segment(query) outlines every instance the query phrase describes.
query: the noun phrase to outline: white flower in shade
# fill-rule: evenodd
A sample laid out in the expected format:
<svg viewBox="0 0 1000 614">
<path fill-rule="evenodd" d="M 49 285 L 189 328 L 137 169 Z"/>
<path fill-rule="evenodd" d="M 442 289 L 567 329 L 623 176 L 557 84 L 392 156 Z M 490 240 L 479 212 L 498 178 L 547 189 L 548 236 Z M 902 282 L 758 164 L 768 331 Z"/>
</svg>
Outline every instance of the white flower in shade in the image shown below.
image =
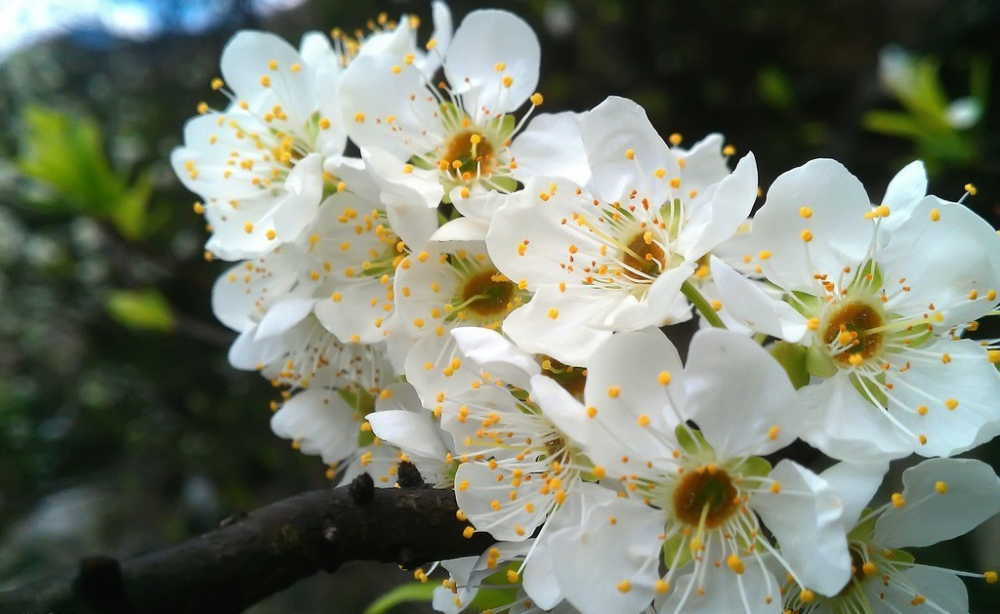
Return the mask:
<svg viewBox="0 0 1000 614">
<path fill-rule="evenodd" d="M 419 396 L 410 384 L 401 383 L 390 386 L 392 405 L 386 404 L 366 417 L 376 436 L 401 450 L 406 455 L 404 459 L 416 467 L 425 483 L 437 488 L 452 488 L 454 484 L 455 461 L 448 462 L 448 458 L 454 458 L 455 446 L 451 434 L 443 430 L 430 413 L 423 410 Z"/>
<path fill-rule="evenodd" d="M 409 458 L 397 448 L 387 444 L 376 435 L 366 417 L 386 413 L 422 411 L 419 406 L 410 404 L 416 398 L 405 384 L 394 384 L 383 389 L 375 396 L 357 388 L 339 389 L 314 387 L 296 394 L 277 407 L 271 421 L 272 430 L 280 437 L 292 440 L 293 447 L 306 454 L 319 455 L 328 466 L 327 477 L 332 480 L 349 481 L 362 472 L 372 476 L 375 485 L 382 488 L 395 486 L 399 462 Z M 429 474 L 432 484 L 436 476 Z"/>
<path fill-rule="evenodd" d="M 584 614 L 639 612 L 658 595 L 666 596 L 666 612 L 716 612 L 727 603 L 740 603 L 747 612 L 777 612 L 780 607 L 779 583 L 763 564 L 765 556 L 777 556 L 789 573 L 817 592 L 833 594 L 848 580 L 849 560 L 841 517 L 843 505 L 824 480 L 792 462 L 784 460 L 773 469 L 758 456 L 774 452 L 796 439 L 796 396 L 783 370 L 753 341 L 736 333 L 714 329 L 700 331 L 693 339 L 687 367 L 683 369 L 675 347 L 657 330 L 617 334 L 602 345 L 589 365 L 584 404 L 577 403 L 556 386 L 535 386 L 533 395 L 555 425 L 572 439 L 595 465 L 592 474 L 620 482 L 625 496 L 588 506 L 581 524 L 549 534 L 550 554 L 557 562 L 553 571 L 565 598 Z M 761 520 L 786 549 L 779 555 L 762 530 Z M 669 571 L 660 577 L 661 551 Z M 690 419 L 700 428 L 698 432 L 685 425 Z"/>
<path fill-rule="evenodd" d="M 682 284 L 692 275 L 700 258 L 735 233 L 748 215 L 757 191 L 756 167 L 752 154 L 741 160 L 731 175 L 701 191 L 693 205 L 689 203 L 678 160 L 649 123 L 642 108 L 630 101 L 612 97 L 585 115 L 582 124 L 583 141 L 593 178 L 586 188 L 562 178 L 533 177 L 523 191 L 509 196 L 494 218 L 486 239 L 490 256 L 503 274 L 534 292 L 532 300 L 509 316 L 503 330 L 527 351 L 547 354 L 569 364 L 585 364 L 596 346 L 617 330 L 634 330 L 688 319 L 690 307 L 680 293 Z"/>
<path fill-rule="evenodd" d="M 392 380 L 393 370 L 386 357 L 384 344 L 342 343 L 322 325 L 313 313 L 318 299 L 302 298 L 288 298 L 272 306 L 260 322 L 244 329 L 231 347 L 229 353 L 230 364 L 237 369 L 259 371 L 277 386 L 287 386 L 292 388 L 325 387 L 356 387 L 368 391 L 379 391 Z"/>
<path fill-rule="evenodd" d="M 306 57 L 274 34 L 243 30 L 228 43 L 221 58 L 222 79 L 213 80 L 213 89 L 228 87 L 232 103 L 225 112 L 210 112 L 204 103 L 200 109 L 205 114 L 189 121 L 185 128 L 185 145 L 173 151 L 170 161 L 182 182 L 204 200 L 195 209 L 204 212 L 213 234 L 207 245 L 209 251 L 226 260 L 257 257 L 275 248 L 274 240 L 293 241 L 314 218 L 324 192 L 323 157 L 342 153 L 346 142 L 337 92 L 341 72 L 328 43 L 317 35 L 308 35 L 302 44 Z M 313 58 L 320 65 L 310 65 L 305 57 Z"/>
<path fill-rule="evenodd" d="M 410 57 L 410 62 L 430 77 L 440 66 L 443 55 L 449 47 L 452 35 L 452 20 L 450 11 L 446 3 L 436 0 L 432 5 L 432 16 L 434 24 L 434 30 L 424 50 L 417 44 L 417 31 L 420 25 L 420 17 L 404 15 L 399 22 L 391 21 L 386 13 L 381 13 L 367 24 L 367 32 L 358 29 L 353 37 L 336 27 L 331 33 L 339 63 L 345 67 L 360 56 L 384 56 L 392 58 L 401 63 L 405 58 Z"/>
<path fill-rule="evenodd" d="M 971 459 L 929 459 L 903 472 L 904 491 L 892 495 L 890 503 L 863 515 L 863 502 L 875 491 L 869 484 L 855 479 L 857 471 L 828 477 L 846 500 L 855 500 L 844 516 L 852 524 L 849 536 L 852 574 L 842 589 L 832 596 L 822 597 L 789 582 L 783 587 L 785 608 L 798 614 L 897 614 L 901 612 L 952 614 L 968 613 L 968 595 L 960 576 L 983 578 L 994 584 L 998 579 L 995 570 L 983 574 L 957 571 L 915 563 L 914 557 L 901 548 L 928 546 L 965 534 L 1000 511 L 1000 480 L 987 464 Z"/>
<path fill-rule="evenodd" d="M 994 356 L 977 342 L 953 338 L 955 328 L 968 326 L 997 306 L 1000 241 L 988 224 L 965 207 L 929 196 L 906 209 L 902 223 L 884 224 L 895 215 L 888 205 L 873 206 L 859 181 L 834 160 L 815 160 L 776 179 L 754 221 L 752 233 L 765 278 L 784 294 L 784 302 L 776 300 L 717 260 L 712 261 L 713 276 L 730 315 L 754 330 L 810 347 L 803 367 L 814 377 L 799 395 L 805 406 L 803 438 L 833 458 L 902 457 L 912 452 L 927 456 L 951 456 L 981 444 L 1000 433 L 1000 414 L 994 403 L 1000 391 L 1000 375 L 988 358 Z"/>
<path fill-rule="evenodd" d="M 538 81 L 540 49 L 536 35 L 523 20 L 505 11 L 483 10 L 470 13 L 459 27 L 444 59 L 444 72 L 450 86 L 433 84 L 411 55 L 402 59 L 384 54 L 357 58 L 345 73 L 342 88 L 344 116 L 349 135 L 363 150 L 380 177 L 384 202 L 420 199 L 433 209 L 444 198 L 453 200 L 460 212 L 479 221 L 473 237 L 481 239 L 497 201 L 488 193 L 514 191 L 518 180 L 541 172 L 562 173 L 585 181 L 585 166 L 579 153 L 578 117 L 571 113 L 539 117 L 516 138 L 528 115 L 517 122 L 511 114 L 531 98 L 532 109 L 543 101 L 541 95 L 532 93 Z"/>
</svg>

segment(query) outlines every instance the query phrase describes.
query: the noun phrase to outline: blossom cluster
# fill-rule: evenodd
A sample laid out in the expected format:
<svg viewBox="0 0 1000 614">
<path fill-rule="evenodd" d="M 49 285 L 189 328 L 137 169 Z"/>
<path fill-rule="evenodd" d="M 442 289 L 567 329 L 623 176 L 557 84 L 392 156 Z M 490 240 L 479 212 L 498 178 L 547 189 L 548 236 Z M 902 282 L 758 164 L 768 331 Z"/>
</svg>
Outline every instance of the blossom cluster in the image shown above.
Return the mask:
<svg viewBox="0 0 1000 614">
<path fill-rule="evenodd" d="M 216 317 L 239 334 L 228 355 L 233 367 L 259 371 L 284 391 L 271 421 L 275 433 L 328 464 L 331 479 L 369 472 L 378 486 L 393 487 L 400 461 L 412 463 L 430 486 L 454 489 L 468 537 L 486 531 L 498 542 L 481 556 L 442 562 L 449 573 L 434 597 L 435 608 L 452 613 L 471 608 L 480 585 L 510 585 L 509 612 L 639 613 L 966 612 L 967 598 L 959 574 L 996 581 L 996 572 L 974 574 L 918 565 L 906 550 L 962 535 L 1000 511 L 1000 479 L 980 461 L 951 458 L 1000 435 L 1000 351 L 965 336 L 1000 304 L 1000 236 L 963 204 L 929 196 L 923 164 L 906 165 L 877 202 L 838 161 L 818 159 L 778 176 L 752 219 L 759 184 L 754 154 L 740 156 L 715 133 L 684 149 L 680 135 L 660 136 L 638 104 L 615 96 L 582 113 L 541 113 L 539 38 L 523 20 L 503 10 L 475 10 L 454 29 L 448 7 L 435 2 L 432 39 L 418 45 L 418 19 L 380 17 L 356 35 L 308 33 L 298 49 L 270 33 L 243 31 L 228 43 L 213 87 L 230 100 L 223 111 L 202 104 L 171 159 L 180 180 L 202 199 L 194 207 L 210 226 L 206 256 L 234 262 L 213 287 Z M 885 504 L 871 503 L 891 462 L 915 455 L 929 458 L 902 473 L 904 487 Z M 781 454 L 800 439 L 836 462 L 819 473 Z M 702 324 L 684 360 L 663 329 L 694 318 Z"/>
</svg>

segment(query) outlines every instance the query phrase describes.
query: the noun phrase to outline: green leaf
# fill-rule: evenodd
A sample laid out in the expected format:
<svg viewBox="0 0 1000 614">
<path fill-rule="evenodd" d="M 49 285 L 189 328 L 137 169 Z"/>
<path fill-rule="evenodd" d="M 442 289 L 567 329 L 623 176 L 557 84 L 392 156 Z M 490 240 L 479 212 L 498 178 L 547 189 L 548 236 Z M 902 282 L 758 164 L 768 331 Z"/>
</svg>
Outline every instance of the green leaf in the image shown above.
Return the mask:
<svg viewBox="0 0 1000 614">
<path fill-rule="evenodd" d="M 785 112 L 792 110 L 797 103 L 794 87 L 789 79 L 779 68 L 772 66 L 762 68 L 758 73 L 757 78 L 758 91 L 763 102 L 774 109 Z"/>
<path fill-rule="evenodd" d="M 431 602 L 435 588 L 441 584 L 415 582 L 397 586 L 375 600 L 364 610 L 363 614 L 383 614 L 400 604 L 412 602 Z"/>
<path fill-rule="evenodd" d="M 866 130 L 882 134 L 917 139 L 924 135 L 921 125 L 908 114 L 897 112 L 873 110 L 864 114 L 862 122 Z"/>
<path fill-rule="evenodd" d="M 141 291 L 118 290 L 111 292 L 105 302 L 105 308 L 111 317 L 128 328 L 161 332 L 171 332 L 175 325 L 175 320 L 170 307 L 166 300 L 159 291 L 154 288 L 148 288 Z"/>
<path fill-rule="evenodd" d="M 118 202 L 111 212 L 111 218 L 120 234 L 130 241 L 134 241 L 146 235 L 149 228 L 147 221 L 148 206 L 153 190 L 153 179 L 151 173 L 143 173 L 132 186 L 123 193 Z"/>
<path fill-rule="evenodd" d="M 808 348 L 805 346 L 784 341 L 777 341 L 770 351 L 772 355 L 785 370 L 794 388 L 799 389 L 807 385 L 811 378 L 807 368 Z"/>
</svg>

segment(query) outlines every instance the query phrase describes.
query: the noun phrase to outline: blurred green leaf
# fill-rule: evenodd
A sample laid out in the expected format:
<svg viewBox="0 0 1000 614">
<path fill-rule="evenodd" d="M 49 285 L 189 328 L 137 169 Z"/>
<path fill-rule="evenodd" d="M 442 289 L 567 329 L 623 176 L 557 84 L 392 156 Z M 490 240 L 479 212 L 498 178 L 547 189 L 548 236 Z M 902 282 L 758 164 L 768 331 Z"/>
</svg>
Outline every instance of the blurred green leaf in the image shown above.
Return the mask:
<svg viewBox="0 0 1000 614">
<path fill-rule="evenodd" d="M 383 614 L 400 604 L 410 602 L 431 602 L 434 589 L 441 584 L 415 582 L 397 586 L 374 601 L 364 610 L 363 614 Z"/>
<path fill-rule="evenodd" d="M 863 125 L 868 130 L 886 135 L 919 138 L 923 135 L 920 125 L 908 114 L 900 112 L 882 111 L 875 110 L 865 113 L 863 120 Z"/>
<path fill-rule="evenodd" d="M 106 309 L 111 317 L 125 326 L 133 329 L 166 332 L 172 331 L 175 325 L 175 320 L 169 305 L 163 296 L 155 288 L 148 288 L 141 291 L 133 291 L 119 290 L 111 292 L 105 303 Z"/>
<path fill-rule="evenodd" d="M 124 237 L 130 240 L 137 240 L 148 234 L 147 209 L 153 189 L 151 174 L 143 173 L 131 186 L 126 175 L 113 169 L 105 150 L 100 126 L 92 117 L 77 117 L 52 109 L 36 106 L 27 108 L 23 116 L 25 128 L 17 165 L 23 175 L 36 181 L 54 193 L 58 202 L 38 204 L 58 210 L 73 211 L 97 218 L 110 220 Z"/>
<path fill-rule="evenodd" d="M 793 85 L 787 76 L 778 68 L 771 66 L 761 69 L 758 73 L 757 80 L 759 93 L 765 104 L 779 111 L 788 112 L 796 106 L 797 101 Z"/>
</svg>

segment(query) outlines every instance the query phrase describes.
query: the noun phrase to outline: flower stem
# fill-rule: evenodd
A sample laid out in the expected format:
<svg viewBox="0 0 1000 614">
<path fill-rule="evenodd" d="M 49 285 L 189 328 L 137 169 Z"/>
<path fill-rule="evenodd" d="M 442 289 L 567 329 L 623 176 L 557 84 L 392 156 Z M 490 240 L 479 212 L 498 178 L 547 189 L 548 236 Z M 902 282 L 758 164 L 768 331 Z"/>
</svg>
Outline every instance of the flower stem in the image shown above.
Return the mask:
<svg viewBox="0 0 1000 614">
<path fill-rule="evenodd" d="M 727 328 L 719 316 L 713 308 L 689 280 L 682 283 L 681 291 L 684 295 L 695 307 L 708 322 L 714 327 L 723 329 Z"/>
</svg>

